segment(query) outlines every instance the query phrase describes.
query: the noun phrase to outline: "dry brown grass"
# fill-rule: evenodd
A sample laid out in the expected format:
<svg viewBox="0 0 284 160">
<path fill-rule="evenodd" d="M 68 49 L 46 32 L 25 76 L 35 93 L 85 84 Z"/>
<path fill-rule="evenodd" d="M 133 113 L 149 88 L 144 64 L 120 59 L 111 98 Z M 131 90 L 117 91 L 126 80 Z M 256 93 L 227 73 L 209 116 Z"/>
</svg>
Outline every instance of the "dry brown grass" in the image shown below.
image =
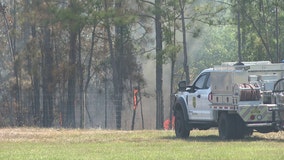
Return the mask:
<svg viewBox="0 0 284 160">
<path fill-rule="evenodd" d="M 151 134 L 155 134 L 162 131 L 130 131 L 108 130 L 83 129 L 65 129 L 43 128 L 2 128 L 0 131 L 0 141 L 13 142 L 23 142 L 21 141 L 30 142 L 82 142 L 80 143 L 89 142 L 95 142 L 116 141 L 121 140 L 126 141 L 131 138 L 131 141 L 141 139 L 145 140 L 147 139 L 139 134 L 142 133 L 148 133 L 149 139 Z M 169 131 L 170 132 L 164 132 L 164 136 L 172 136 L 173 132 Z"/>
</svg>

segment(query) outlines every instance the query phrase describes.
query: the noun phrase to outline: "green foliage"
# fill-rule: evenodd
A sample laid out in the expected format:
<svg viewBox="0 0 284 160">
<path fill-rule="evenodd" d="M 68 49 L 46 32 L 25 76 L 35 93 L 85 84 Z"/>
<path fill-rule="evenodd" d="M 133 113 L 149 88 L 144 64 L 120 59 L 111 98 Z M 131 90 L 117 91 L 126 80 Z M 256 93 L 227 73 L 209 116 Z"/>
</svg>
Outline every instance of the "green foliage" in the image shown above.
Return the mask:
<svg viewBox="0 0 284 160">
<path fill-rule="evenodd" d="M 227 61 L 237 61 L 237 40 L 235 39 L 236 35 L 236 30 L 235 26 L 211 27 L 213 26 L 209 27 L 205 27 L 203 31 L 202 35 L 200 38 L 201 43 L 202 43 L 200 48 L 197 52 L 192 55 L 191 60 L 191 74 L 194 78 L 202 69 L 209 68 Z"/>
<path fill-rule="evenodd" d="M 75 32 L 77 31 L 84 26 L 87 18 L 84 9 L 80 3 L 80 1 L 74 0 L 73 0 L 70 2 L 70 6 L 69 6 L 65 8 L 58 8 L 56 15 L 56 21 L 61 23 L 63 27 L 70 29 L 70 31 Z"/>
<path fill-rule="evenodd" d="M 241 1 L 240 0 L 238 4 L 237 1 L 233 1 L 235 7 L 232 9 L 232 13 L 237 14 L 239 8 L 241 15 L 241 21 L 242 43 L 242 53 L 244 60 L 248 61 L 255 60 L 269 60 L 273 62 L 276 62 L 283 57 L 280 52 L 281 57 L 278 57 L 277 52 L 277 47 L 280 47 L 284 40 L 283 37 L 283 32 L 280 31 L 284 29 L 281 23 L 283 23 L 283 10 L 280 8 L 283 8 L 283 1 L 275 0 L 265 0 L 261 1 Z M 277 38 L 279 43 L 277 45 Z M 278 16 L 278 21 L 276 17 L 276 16 Z M 278 26 L 278 31 L 276 30 Z M 276 13 L 276 9 L 278 10 Z"/>
<path fill-rule="evenodd" d="M 193 53 L 190 64 L 191 68 L 192 76 L 196 76 L 202 69 L 207 68 L 225 61 L 237 61 L 238 46 L 237 35 L 237 11 L 240 6 L 241 20 L 241 52 L 243 61 L 255 61 L 270 60 L 275 62 L 277 58 L 276 27 L 277 23 L 276 18 L 276 7 L 278 7 L 278 22 L 279 32 L 278 39 L 279 43 L 278 46 L 280 50 L 280 55 L 283 59 L 283 54 L 281 50 L 283 42 L 282 30 L 284 29 L 280 24 L 284 22 L 283 13 L 283 2 L 275 0 L 271 1 L 265 1 L 233 1 L 230 3 L 224 2 L 219 5 L 200 5 L 195 7 L 196 15 L 203 12 L 202 16 L 193 16 L 193 21 L 200 21 L 209 24 L 210 28 L 204 27 L 201 33 L 197 30 L 193 32 L 193 37 L 198 37 L 199 33 L 203 35 L 200 40 L 204 45 L 197 53 Z M 216 9 L 209 9 L 209 6 L 216 6 Z M 239 7 L 237 2 L 240 2 Z M 212 14 L 205 14 L 207 13 L 214 13 Z M 193 24 L 189 27 L 192 28 Z"/>
<path fill-rule="evenodd" d="M 210 26 L 222 25 L 226 24 L 227 20 L 233 18 L 230 16 L 231 17 L 227 17 L 227 10 L 226 6 L 222 3 L 214 1 L 202 2 L 204 1 L 194 1 L 191 6 L 193 14 L 192 12 L 189 17 L 191 21 L 189 24 L 193 25 L 194 24 L 197 22 L 202 22 L 203 24 L 207 24 Z"/>
<path fill-rule="evenodd" d="M 168 62 L 167 61 L 169 57 L 170 60 L 175 62 L 177 57 L 177 55 L 181 50 L 181 46 L 179 45 L 170 44 L 165 46 L 163 51 L 166 58 L 167 56 L 168 58 L 164 59 L 164 62 Z"/>
<path fill-rule="evenodd" d="M 135 15 L 131 15 L 129 12 L 128 14 L 126 14 L 119 16 L 115 16 L 113 19 L 114 24 L 116 25 L 125 26 L 123 25 L 128 25 L 135 22 L 136 17 Z"/>
</svg>

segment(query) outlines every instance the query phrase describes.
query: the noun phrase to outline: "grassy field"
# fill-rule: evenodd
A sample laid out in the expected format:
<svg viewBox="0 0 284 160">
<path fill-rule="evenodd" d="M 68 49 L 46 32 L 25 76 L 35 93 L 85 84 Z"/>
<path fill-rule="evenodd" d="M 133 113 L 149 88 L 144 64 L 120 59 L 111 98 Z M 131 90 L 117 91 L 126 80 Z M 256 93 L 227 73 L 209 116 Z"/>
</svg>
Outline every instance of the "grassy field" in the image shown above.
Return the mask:
<svg viewBox="0 0 284 160">
<path fill-rule="evenodd" d="M 231 159 L 238 160 L 253 159 L 278 160 L 284 160 L 284 132 L 265 134 L 254 133 L 253 136 L 242 140 L 232 141 L 223 141 L 219 140 L 217 130 L 201 131 L 192 131 L 189 139 L 185 140 L 176 139 L 173 131 L 154 131 L 150 130 L 140 131 L 124 131 L 102 130 L 76 130 L 54 129 L 24 128 L 4 128 L 0 130 L 0 159 L 23 160 L 57 159 L 60 160 L 85 160 L 98 159 L 104 160 L 108 159 L 127 160 L 143 159 L 164 160 L 181 160 L 196 159 L 219 160 L 223 159 L 226 160 Z"/>
</svg>

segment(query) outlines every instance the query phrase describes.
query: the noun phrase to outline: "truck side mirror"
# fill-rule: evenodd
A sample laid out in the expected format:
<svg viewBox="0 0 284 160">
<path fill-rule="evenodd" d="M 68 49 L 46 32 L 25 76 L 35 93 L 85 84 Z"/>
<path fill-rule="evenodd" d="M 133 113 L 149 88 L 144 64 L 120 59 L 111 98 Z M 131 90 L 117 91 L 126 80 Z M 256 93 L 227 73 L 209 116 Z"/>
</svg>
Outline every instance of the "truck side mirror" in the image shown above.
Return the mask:
<svg viewBox="0 0 284 160">
<path fill-rule="evenodd" d="M 187 86 L 186 83 L 186 81 L 180 81 L 178 84 L 178 90 L 181 91 L 185 91 Z"/>
</svg>

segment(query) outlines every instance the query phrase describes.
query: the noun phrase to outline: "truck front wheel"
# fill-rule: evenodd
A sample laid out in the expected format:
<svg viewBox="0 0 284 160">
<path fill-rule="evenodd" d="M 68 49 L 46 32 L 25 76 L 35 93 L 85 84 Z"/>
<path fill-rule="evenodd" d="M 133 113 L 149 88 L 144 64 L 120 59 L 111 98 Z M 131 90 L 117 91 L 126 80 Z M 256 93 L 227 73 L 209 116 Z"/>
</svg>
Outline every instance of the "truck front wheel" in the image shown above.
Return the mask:
<svg viewBox="0 0 284 160">
<path fill-rule="evenodd" d="M 181 138 L 185 139 L 189 137 L 190 132 L 191 131 L 187 130 L 183 114 L 182 110 L 177 110 L 175 116 L 175 133 L 177 138 Z"/>
</svg>

